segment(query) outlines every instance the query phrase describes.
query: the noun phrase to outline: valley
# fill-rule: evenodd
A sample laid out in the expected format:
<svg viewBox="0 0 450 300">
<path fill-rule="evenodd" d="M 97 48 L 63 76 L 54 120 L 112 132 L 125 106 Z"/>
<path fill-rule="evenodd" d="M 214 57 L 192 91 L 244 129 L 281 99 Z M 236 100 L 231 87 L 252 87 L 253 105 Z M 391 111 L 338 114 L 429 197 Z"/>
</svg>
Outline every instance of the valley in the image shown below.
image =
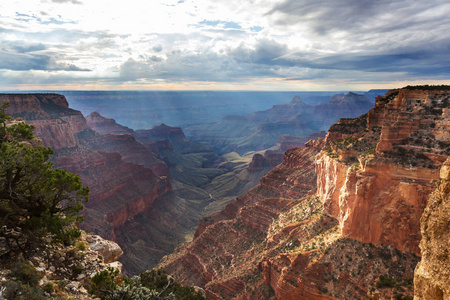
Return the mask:
<svg viewBox="0 0 450 300">
<path fill-rule="evenodd" d="M 261 177 L 282 161 L 284 151 L 290 147 L 301 146 L 310 139 L 324 136 L 324 132 L 314 133 L 308 136 L 297 136 L 280 131 L 280 136 L 266 149 L 256 149 L 243 153 L 218 151 L 217 147 L 205 141 L 199 142 L 187 138 L 181 128 L 161 124 L 148 129 L 134 130 L 94 112 L 85 117 L 78 111 L 71 108 L 64 96 L 56 94 L 2 94 L 2 101 L 12 102 L 8 112 L 15 118 L 21 118 L 36 127 L 35 133 L 48 146 L 53 147 L 55 154 L 52 158 L 55 167 L 62 168 L 79 175 L 84 183 L 91 188 L 90 199 L 83 213 L 85 219 L 82 228 L 116 242 L 124 251 L 121 261 L 127 274 L 137 273 L 154 267 L 161 257 L 170 253 L 178 245 L 192 239 L 198 221 L 201 217 L 218 212 L 241 195 L 258 184 Z M 274 113 L 272 119 L 283 119 L 284 115 Z"/>
<path fill-rule="evenodd" d="M 371 102 L 363 96 L 350 93 L 331 97 L 328 102 L 316 106 L 306 104 L 296 96 L 287 104 L 276 105 L 269 109 L 243 116 L 226 117 L 211 127 L 198 126 L 197 131 L 209 133 L 233 119 L 240 125 L 221 131 L 223 140 L 191 140 L 181 128 L 162 124 L 146 129 L 133 130 L 95 112 L 85 117 L 79 111 L 71 109 L 64 96 L 56 94 L 1 94 L 0 101 L 12 104 L 7 111 L 17 120 L 24 120 L 35 127 L 36 134 L 44 144 L 56 150 L 51 162 L 56 166 L 78 174 L 84 183 L 90 187 L 90 199 L 83 212 L 85 219 L 83 229 L 118 243 L 124 252 L 121 258 L 125 274 L 137 274 L 154 267 L 162 268 L 184 284 L 202 287 L 209 299 L 323 299 L 395 297 L 398 293 L 407 298 L 414 294 L 412 286 L 415 267 L 420 260 L 420 218 L 434 187 L 429 181 L 439 179 L 439 169 L 450 154 L 448 136 L 448 90 L 438 87 L 408 87 L 387 92 L 376 98 L 375 107 L 365 110 Z M 272 128 L 277 139 L 268 138 L 263 147 L 235 137 L 239 127 L 255 132 L 252 136 L 264 135 L 260 128 Z M 285 132 L 280 124 L 317 124 L 305 131 Z M 421 271 L 418 284 L 439 289 L 443 285 L 427 278 L 426 271 Z M 360 114 L 340 119 L 328 128 L 328 123 L 338 112 Z M 427 261 L 420 268 L 427 268 Z"/>
</svg>

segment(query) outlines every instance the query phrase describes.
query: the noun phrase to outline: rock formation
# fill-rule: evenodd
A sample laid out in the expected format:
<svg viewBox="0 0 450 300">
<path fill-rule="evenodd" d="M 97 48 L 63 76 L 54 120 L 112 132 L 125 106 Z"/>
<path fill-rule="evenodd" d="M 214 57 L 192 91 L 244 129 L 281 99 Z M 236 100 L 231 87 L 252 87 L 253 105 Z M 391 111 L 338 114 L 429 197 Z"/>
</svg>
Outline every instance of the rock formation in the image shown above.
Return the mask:
<svg viewBox="0 0 450 300">
<path fill-rule="evenodd" d="M 86 121 L 88 126 L 97 132 L 103 134 L 103 133 L 114 134 L 126 134 L 131 135 L 135 132 L 133 130 L 125 126 L 116 123 L 115 120 L 106 118 L 102 116 L 97 112 L 93 112 L 88 116 L 86 117 Z"/>
<path fill-rule="evenodd" d="M 69 246 L 65 246 L 61 244 L 51 243 L 46 237 L 42 241 L 43 245 L 38 245 L 32 251 L 25 261 L 35 268 L 41 278 L 40 281 L 40 286 L 51 286 L 52 290 L 47 290 L 48 294 L 51 298 L 70 297 L 70 298 L 91 299 L 88 291 L 92 283 L 91 278 L 96 274 L 110 267 L 122 272 L 122 264 L 116 260 L 123 254 L 120 247 L 114 242 L 105 240 L 98 236 L 89 234 L 83 232 L 76 245 Z M 2 280 L 0 285 L 4 286 L 4 284 L 11 272 L 6 263 L 0 265 L 0 272 Z M 12 256 L 10 263 L 13 263 L 14 259 L 19 257 L 17 253 Z"/>
<path fill-rule="evenodd" d="M 449 90 L 413 87 L 388 92 L 384 97 L 377 97 L 375 107 L 370 112 L 355 119 L 342 119 L 330 128 L 326 138 L 286 152 L 282 163 L 262 178 L 259 185 L 228 205 L 220 212 L 200 220 L 193 242 L 178 248 L 176 252 L 164 258 L 159 265 L 185 282 L 204 286 L 208 296 L 213 299 L 352 299 L 368 297 L 372 299 L 413 296 L 412 278 L 415 266 L 419 259 L 419 219 L 425 207 L 427 198 L 433 187 L 429 181 L 438 178 L 438 169 L 447 158 L 450 144 L 446 133 L 449 129 L 448 101 L 450 94 Z"/>
<path fill-rule="evenodd" d="M 448 299 L 450 296 L 450 264 L 449 260 L 450 238 L 450 229 L 449 225 L 450 217 L 450 157 L 442 167 L 440 173 L 440 177 L 436 182 L 436 188 L 430 197 L 425 210 L 420 220 L 421 226 L 422 239 L 420 243 L 422 258 L 416 268 L 414 280 L 415 290 L 415 295 L 414 299 L 420 300 L 431 299 Z"/>
<path fill-rule="evenodd" d="M 193 126 L 187 129 L 188 136 L 200 141 L 205 141 L 213 144 L 224 153 L 234 151 L 242 154 L 248 151 L 256 151 L 266 149 L 275 145 L 281 135 L 289 135 L 301 137 L 307 137 L 312 134 L 326 130 L 341 117 L 356 117 L 366 112 L 372 108 L 373 104 L 364 96 L 352 93 L 344 95 L 337 95 L 333 97 L 326 103 L 318 105 L 309 105 L 305 103 L 297 96 L 292 99 L 289 104 L 275 105 L 269 109 L 264 111 L 260 111 L 243 116 L 237 115 L 228 116 L 217 123 L 205 125 Z"/>
</svg>

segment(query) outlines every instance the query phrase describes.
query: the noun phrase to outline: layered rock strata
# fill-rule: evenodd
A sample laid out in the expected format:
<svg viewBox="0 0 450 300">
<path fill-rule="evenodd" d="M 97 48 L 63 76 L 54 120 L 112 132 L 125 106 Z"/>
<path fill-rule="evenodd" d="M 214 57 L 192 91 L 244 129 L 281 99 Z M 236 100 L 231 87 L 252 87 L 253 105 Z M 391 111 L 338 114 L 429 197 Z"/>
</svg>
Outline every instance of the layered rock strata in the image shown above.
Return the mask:
<svg viewBox="0 0 450 300">
<path fill-rule="evenodd" d="M 425 206 L 428 195 L 433 188 L 429 180 L 438 178 L 438 167 L 446 160 L 450 143 L 444 132 L 449 131 L 450 120 L 447 110 L 450 91 L 443 89 L 429 89 L 417 87 L 390 91 L 383 97 L 377 97 L 374 110 L 356 119 L 343 119 L 331 127 L 324 141 L 307 143 L 305 148 L 291 149 L 286 152 L 283 163 L 263 177 L 259 185 L 230 204 L 221 212 L 200 220 L 193 242 L 180 247 L 175 253 L 163 259 L 160 265 L 185 282 L 204 286 L 208 296 L 213 299 L 352 299 L 368 297 L 374 299 L 409 296 L 413 295 L 412 276 L 418 260 L 420 235 L 419 220 Z"/>
<path fill-rule="evenodd" d="M 63 168 L 80 176 L 84 184 L 90 186 L 90 199 L 83 213 L 85 217 L 83 228 L 119 243 L 125 252 L 122 258 L 127 272 L 132 273 L 151 268 L 161 256 L 172 250 L 174 246 L 184 240 L 183 228 L 191 226 L 191 220 L 185 220 L 183 214 L 186 209 L 184 202 L 173 195 L 169 179 L 167 166 L 152 154 L 150 150 L 132 136 L 127 134 L 99 134 L 88 127 L 86 120 L 80 112 L 70 109 L 64 96 L 53 94 L 1 94 L 0 102 L 10 102 L 7 112 L 15 118 L 20 118 L 35 126 L 35 135 L 42 139 L 44 145 L 53 147 L 55 154 L 52 159 L 56 167 Z M 165 218 L 174 222 L 171 227 L 165 226 Z M 160 241 L 160 237 L 171 235 L 171 240 Z M 131 239 L 134 243 L 128 243 Z"/>
</svg>

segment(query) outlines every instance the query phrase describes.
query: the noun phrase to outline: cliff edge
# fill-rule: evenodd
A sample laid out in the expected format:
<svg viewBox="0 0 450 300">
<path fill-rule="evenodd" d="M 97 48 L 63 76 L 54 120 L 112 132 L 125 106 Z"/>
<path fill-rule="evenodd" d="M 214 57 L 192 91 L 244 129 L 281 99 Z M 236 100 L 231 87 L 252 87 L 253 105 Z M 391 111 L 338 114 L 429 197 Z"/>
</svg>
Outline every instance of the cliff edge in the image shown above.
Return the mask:
<svg viewBox="0 0 450 300">
<path fill-rule="evenodd" d="M 449 157 L 440 170 L 440 177 L 436 182 L 436 188 L 430 197 L 426 208 L 421 218 L 421 230 L 422 238 L 420 245 L 422 259 L 416 267 L 414 280 L 415 290 L 415 295 L 414 299 L 418 300 L 433 299 L 450 299 L 450 263 L 448 254 L 450 247 L 450 229 L 449 225 L 450 219 L 450 159 Z"/>
</svg>

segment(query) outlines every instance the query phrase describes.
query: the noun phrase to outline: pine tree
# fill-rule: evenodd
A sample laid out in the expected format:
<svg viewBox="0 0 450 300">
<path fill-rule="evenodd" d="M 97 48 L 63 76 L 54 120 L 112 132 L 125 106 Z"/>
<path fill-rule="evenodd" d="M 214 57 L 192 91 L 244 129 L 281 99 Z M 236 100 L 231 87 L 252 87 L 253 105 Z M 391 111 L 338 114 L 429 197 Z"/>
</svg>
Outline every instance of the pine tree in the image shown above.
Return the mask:
<svg viewBox="0 0 450 300">
<path fill-rule="evenodd" d="M 49 233 L 53 235 L 55 239 L 68 243 L 79 233 L 74 224 L 83 220 L 79 213 L 83 208 L 83 202 L 88 201 L 89 188 L 83 186 L 79 176 L 60 169 L 55 169 L 49 159 L 54 152 L 50 147 L 32 146 L 34 126 L 21 122 L 11 124 L 12 119 L 5 111 L 10 104 L 4 102 L 0 107 L 0 225 L 9 228 L 20 227 L 24 233 L 31 237 L 38 237 Z"/>
</svg>

